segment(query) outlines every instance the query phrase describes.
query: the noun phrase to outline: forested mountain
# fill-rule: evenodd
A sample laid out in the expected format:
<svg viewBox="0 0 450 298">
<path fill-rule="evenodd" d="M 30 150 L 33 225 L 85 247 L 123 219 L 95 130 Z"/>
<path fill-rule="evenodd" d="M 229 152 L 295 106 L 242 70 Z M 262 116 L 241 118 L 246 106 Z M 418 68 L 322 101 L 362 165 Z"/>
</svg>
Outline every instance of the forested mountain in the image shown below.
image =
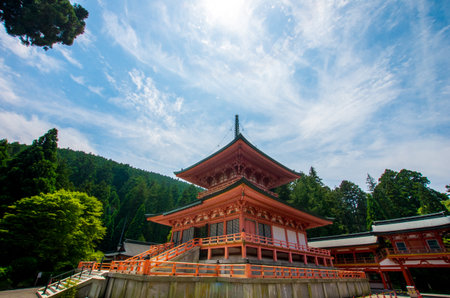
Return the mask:
<svg viewBox="0 0 450 298">
<path fill-rule="evenodd" d="M 167 241 L 168 228 L 155 224 L 146 221 L 144 215 L 157 213 L 170 210 L 176 207 L 184 205 L 196 199 L 198 188 L 187 183 L 162 175 L 130 167 L 129 165 L 122 164 L 94 155 L 68 149 L 58 149 L 59 164 L 63 172 L 67 173 L 68 179 L 67 184 L 62 187 L 84 192 L 97 198 L 104 204 L 103 221 L 107 229 L 107 233 L 103 242 L 100 247 L 103 251 L 116 249 L 122 235 L 122 240 L 127 238 L 145 241 L 162 242 Z"/>
<path fill-rule="evenodd" d="M 170 229 L 146 221 L 144 215 L 170 210 L 176 207 L 184 205 L 196 199 L 198 188 L 185 182 L 155 173 L 142 170 L 94 155 L 68 149 L 57 149 L 57 130 L 52 130 L 33 144 L 29 146 L 16 143 L 8 144 L 6 140 L 1 141 L 0 150 L 2 166 L 0 181 L 2 181 L 1 215 L 10 204 L 19 199 L 41 193 L 50 193 L 58 189 L 62 189 L 83 192 L 98 199 L 103 205 L 102 221 L 106 229 L 106 234 L 103 240 L 99 245 L 99 249 L 103 251 L 115 250 L 120 240 L 126 238 L 156 242 L 165 242 Z"/>
</svg>

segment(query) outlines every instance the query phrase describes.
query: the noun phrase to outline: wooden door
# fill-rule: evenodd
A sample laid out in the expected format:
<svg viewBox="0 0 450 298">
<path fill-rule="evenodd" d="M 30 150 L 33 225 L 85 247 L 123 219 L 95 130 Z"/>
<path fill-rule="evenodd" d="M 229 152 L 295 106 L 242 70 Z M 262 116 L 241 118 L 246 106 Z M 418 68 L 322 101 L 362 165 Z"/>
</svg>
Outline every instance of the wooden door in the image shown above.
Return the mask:
<svg viewBox="0 0 450 298">
<path fill-rule="evenodd" d="M 252 234 L 256 234 L 256 223 L 255 221 L 246 219 L 245 222 L 245 233 Z"/>
</svg>

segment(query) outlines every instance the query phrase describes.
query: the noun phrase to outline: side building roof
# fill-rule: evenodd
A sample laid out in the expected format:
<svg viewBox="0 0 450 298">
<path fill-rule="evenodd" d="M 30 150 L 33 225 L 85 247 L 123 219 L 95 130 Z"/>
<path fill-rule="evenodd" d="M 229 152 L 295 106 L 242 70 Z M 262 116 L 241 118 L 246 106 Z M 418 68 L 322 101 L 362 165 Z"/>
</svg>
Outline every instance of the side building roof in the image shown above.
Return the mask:
<svg viewBox="0 0 450 298">
<path fill-rule="evenodd" d="M 370 232 L 365 232 L 363 233 L 357 233 L 351 234 L 330 236 L 324 237 L 310 238 L 308 241 L 308 245 L 312 247 L 321 248 L 330 248 L 339 247 L 354 246 L 371 245 L 377 243 L 377 237 Z"/>
<path fill-rule="evenodd" d="M 367 232 L 341 235 L 336 235 L 323 237 L 311 238 L 308 241 L 308 245 L 319 248 L 331 248 L 369 245 L 376 244 L 378 236 L 393 234 L 399 234 L 409 232 L 431 230 L 445 228 L 450 228 L 450 216 L 448 216 L 443 212 L 417 216 L 416 216 L 377 221 L 373 222 L 372 227 L 372 231 Z"/>
<path fill-rule="evenodd" d="M 408 217 L 386 220 L 377 221 L 373 222 L 372 226 L 372 230 L 374 234 L 394 234 L 400 232 L 415 231 L 420 230 L 435 229 L 449 227 L 450 229 L 450 216 L 446 216 L 444 212 L 437 213 Z"/>
</svg>

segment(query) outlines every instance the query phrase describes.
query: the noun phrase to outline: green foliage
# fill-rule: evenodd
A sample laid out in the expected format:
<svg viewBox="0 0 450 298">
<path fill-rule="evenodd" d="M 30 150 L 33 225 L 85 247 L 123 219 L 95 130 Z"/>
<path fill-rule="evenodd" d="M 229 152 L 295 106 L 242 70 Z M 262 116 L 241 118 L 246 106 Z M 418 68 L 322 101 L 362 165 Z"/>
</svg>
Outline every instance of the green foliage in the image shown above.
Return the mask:
<svg viewBox="0 0 450 298">
<path fill-rule="evenodd" d="M 123 228 L 125 228 L 123 240 L 127 238 L 152 242 L 166 242 L 166 238 L 169 231 L 167 227 L 159 225 L 146 221 L 145 214 L 153 214 L 171 210 L 195 200 L 199 189 L 186 183 L 154 173 L 141 170 L 97 156 L 67 149 L 58 149 L 58 159 L 65 163 L 71 189 L 85 192 L 97 198 L 103 203 L 104 209 L 102 220 L 107 230 L 106 235 L 99 247 L 104 251 L 115 250 L 120 241 Z"/>
<path fill-rule="evenodd" d="M 58 175 L 57 171 L 58 167 L 57 152 L 57 129 L 51 129 L 44 135 L 38 139 L 33 141 L 33 144 L 20 151 L 10 159 L 6 156 L 2 164 L 6 164 L 2 168 L 1 172 L 2 190 L 0 198 L 0 218 L 7 206 L 22 198 L 44 193 L 50 193 L 56 190 Z M 3 140 L 0 148 L 5 152 L 7 144 Z"/>
<path fill-rule="evenodd" d="M 105 229 L 102 225 L 100 218 L 102 213 L 102 205 L 98 200 L 83 193 L 61 190 L 54 193 L 24 198 L 14 203 L 0 221 L 0 241 L 1 261 L 4 265 L 12 261 L 26 263 L 29 272 L 46 271 L 60 270 L 68 267 L 72 268 L 77 265 L 78 261 L 92 254 L 95 250 L 95 245 L 101 240 L 105 233 Z M 36 262 L 36 266 L 31 266 L 32 262 Z M 21 267 L 16 264 L 14 268 Z"/>
<path fill-rule="evenodd" d="M 356 184 L 345 180 L 335 189 L 331 189 L 323 184 L 315 169 L 311 168 L 308 175 L 302 173 L 301 178 L 292 183 L 285 188 L 279 188 L 274 190 L 286 197 L 286 191 L 290 191 L 288 203 L 295 207 L 316 215 L 333 219 L 333 224 L 329 226 L 308 230 L 308 236 L 312 237 L 361 232 L 370 230 L 372 222 L 376 220 L 386 219 L 438 212 L 446 209 L 450 202 L 447 195 L 438 192 L 428 187 L 429 181 L 418 172 L 403 170 L 398 173 L 387 169 L 377 182 L 368 174 L 367 183 L 370 193 L 365 193 Z"/>
<path fill-rule="evenodd" d="M 404 169 L 398 172 L 387 169 L 380 178 L 378 183 L 374 189 L 372 194 L 375 208 L 371 210 L 372 216 L 372 220 L 379 220 L 396 218 L 401 217 L 413 216 L 419 214 L 425 214 L 442 211 L 446 208 L 440 202 L 449 198 L 446 195 L 438 192 L 428 187 L 429 181 L 426 177 L 423 177 L 421 173 Z"/>
<path fill-rule="evenodd" d="M 42 47 L 46 50 L 52 47 L 56 43 L 61 43 L 67 45 L 72 45 L 75 38 L 84 32 L 85 24 L 85 20 L 88 16 L 88 11 L 84 9 L 81 5 L 76 4 L 72 5 L 69 0 L 56 0 L 48 1 L 28 0 L 22 1 L 0 0 L 0 21 L 4 22 L 4 25 L 7 33 L 13 36 L 18 36 L 24 45 L 33 45 Z"/>
<path fill-rule="evenodd" d="M 77 284 L 76 281 L 75 281 L 70 278 L 64 282 L 62 286 L 69 289 L 63 291 L 60 297 L 63 298 L 75 298 L 77 295 L 77 288 L 74 286 Z"/>
</svg>

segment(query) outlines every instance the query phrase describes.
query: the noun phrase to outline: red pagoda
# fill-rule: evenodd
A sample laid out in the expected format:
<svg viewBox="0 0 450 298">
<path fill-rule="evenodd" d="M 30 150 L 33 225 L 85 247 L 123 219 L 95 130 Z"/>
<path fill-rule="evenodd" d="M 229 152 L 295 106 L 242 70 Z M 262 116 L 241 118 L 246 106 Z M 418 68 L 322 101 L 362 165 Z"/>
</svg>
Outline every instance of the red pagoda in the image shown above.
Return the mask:
<svg viewBox="0 0 450 298">
<path fill-rule="evenodd" d="M 196 246 L 200 247 L 196 256 L 191 256 L 190 260 L 207 263 L 244 263 L 306 267 L 333 266 L 332 258 L 328 250 L 308 246 L 306 229 L 332 224 L 330 220 L 318 217 L 290 206 L 285 202 L 279 200 L 278 195 L 270 190 L 299 178 L 300 174 L 284 166 L 259 150 L 239 133 L 239 123 L 236 115 L 235 137 L 232 142 L 213 154 L 186 169 L 176 172 L 176 176 L 206 189 L 198 195 L 198 200 L 186 206 L 157 215 L 148 215 L 147 220 L 172 227 L 172 241 L 175 247 L 188 243 L 197 238 Z"/>
</svg>

